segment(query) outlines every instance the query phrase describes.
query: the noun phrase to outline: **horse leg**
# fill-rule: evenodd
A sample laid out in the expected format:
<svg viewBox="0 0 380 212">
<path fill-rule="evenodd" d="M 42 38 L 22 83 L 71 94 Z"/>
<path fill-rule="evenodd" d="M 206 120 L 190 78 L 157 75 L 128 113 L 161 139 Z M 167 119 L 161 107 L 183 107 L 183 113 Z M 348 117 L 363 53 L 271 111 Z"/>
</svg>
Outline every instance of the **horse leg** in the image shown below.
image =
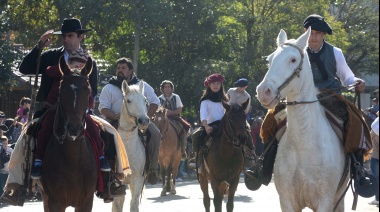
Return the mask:
<svg viewBox="0 0 380 212">
<path fill-rule="evenodd" d="M 129 184 L 132 196 L 130 203 L 130 212 L 139 212 L 139 205 L 142 192 L 144 184 L 144 177 L 140 176 L 136 176 L 134 181 L 131 181 L 131 184 Z"/>
<path fill-rule="evenodd" d="M 80 207 L 76 207 L 75 210 L 75 212 L 91 212 L 92 210 L 93 204 L 93 200 L 94 196 L 92 195 L 86 200 L 84 200 L 84 202 Z"/>
<path fill-rule="evenodd" d="M 162 187 L 161 196 L 165 196 L 167 195 L 166 192 L 166 179 L 167 171 L 165 167 L 166 166 L 159 166 L 162 168 L 160 169 L 162 180 Z"/>
<path fill-rule="evenodd" d="M 211 187 L 213 191 L 214 197 L 213 201 L 215 209 L 215 212 L 222 212 L 222 205 L 223 195 L 225 187 L 222 188 L 224 189 L 221 189 L 222 185 L 218 183 L 214 181 L 216 180 L 211 180 Z M 223 182 L 222 184 L 224 184 Z"/>
<path fill-rule="evenodd" d="M 123 211 L 123 207 L 125 199 L 125 197 L 123 194 L 122 196 L 114 197 L 114 199 L 112 203 L 112 212 L 121 212 Z"/>
<path fill-rule="evenodd" d="M 171 176 L 172 168 L 170 164 L 167 168 L 166 173 L 166 192 L 170 192 L 171 188 L 170 185 L 171 187 Z"/>
<path fill-rule="evenodd" d="M 178 171 L 179 163 L 174 163 L 173 167 L 172 168 L 172 173 L 171 171 L 172 175 L 171 189 L 170 193 L 172 194 L 176 194 L 176 178 L 178 175 Z"/>
<path fill-rule="evenodd" d="M 228 188 L 228 199 L 226 207 L 227 208 L 227 212 L 232 212 L 234 208 L 234 196 L 237 189 L 237 188 L 239 181 L 239 177 L 237 177 L 237 178 L 233 180 L 230 184 Z"/>
<path fill-rule="evenodd" d="M 210 197 L 208 191 L 208 182 L 206 176 L 202 175 L 199 175 L 199 178 L 201 189 L 203 193 L 203 202 L 205 209 L 206 212 L 210 212 Z"/>
</svg>

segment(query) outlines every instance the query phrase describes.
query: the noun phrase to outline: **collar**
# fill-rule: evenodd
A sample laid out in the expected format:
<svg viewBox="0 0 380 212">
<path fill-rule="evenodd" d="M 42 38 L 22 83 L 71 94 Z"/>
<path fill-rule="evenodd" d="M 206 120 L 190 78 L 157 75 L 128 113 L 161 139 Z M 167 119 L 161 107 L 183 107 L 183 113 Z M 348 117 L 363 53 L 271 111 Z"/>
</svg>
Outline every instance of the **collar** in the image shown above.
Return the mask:
<svg viewBox="0 0 380 212">
<path fill-rule="evenodd" d="M 322 44 L 319 49 L 315 51 L 309 46 L 307 47 L 310 49 L 311 53 L 317 53 L 323 48 L 324 44 L 324 42 L 322 42 Z"/>
</svg>

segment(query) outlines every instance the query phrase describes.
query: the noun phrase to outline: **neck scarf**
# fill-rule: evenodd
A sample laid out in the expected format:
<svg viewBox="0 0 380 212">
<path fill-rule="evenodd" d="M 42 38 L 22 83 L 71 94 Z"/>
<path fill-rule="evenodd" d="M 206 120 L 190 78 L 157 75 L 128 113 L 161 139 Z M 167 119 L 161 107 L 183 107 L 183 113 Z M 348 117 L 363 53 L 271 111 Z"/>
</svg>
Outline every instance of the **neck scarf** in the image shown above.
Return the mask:
<svg viewBox="0 0 380 212">
<path fill-rule="evenodd" d="M 321 50 L 316 53 L 313 53 L 310 48 L 310 47 L 307 48 L 307 52 L 309 57 L 309 61 L 312 62 L 316 62 L 319 70 L 321 72 L 323 80 L 327 80 L 328 78 L 328 74 L 323 62 L 319 57 L 323 53 L 326 48 L 326 44 L 324 40 L 323 42 L 323 46 Z"/>
</svg>

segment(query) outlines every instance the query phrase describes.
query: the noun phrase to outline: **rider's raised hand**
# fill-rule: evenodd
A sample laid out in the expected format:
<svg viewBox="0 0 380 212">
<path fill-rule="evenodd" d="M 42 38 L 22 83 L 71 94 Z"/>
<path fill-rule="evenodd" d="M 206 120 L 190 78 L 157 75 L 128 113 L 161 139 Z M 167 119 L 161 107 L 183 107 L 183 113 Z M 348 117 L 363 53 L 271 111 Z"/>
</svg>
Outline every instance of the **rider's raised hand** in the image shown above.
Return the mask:
<svg viewBox="0 0 380 212">
<path fill-rule="evenodd" d="M 38 44 L 38 49 L 43 49 L 45 47 L 49 46 L 52 42 L 56 40 L 56 37 L 52 37 L 52 34 L 54 30 L 49 30 L 47 31 L 41 36 L 39 41 Z"/>
</svg>

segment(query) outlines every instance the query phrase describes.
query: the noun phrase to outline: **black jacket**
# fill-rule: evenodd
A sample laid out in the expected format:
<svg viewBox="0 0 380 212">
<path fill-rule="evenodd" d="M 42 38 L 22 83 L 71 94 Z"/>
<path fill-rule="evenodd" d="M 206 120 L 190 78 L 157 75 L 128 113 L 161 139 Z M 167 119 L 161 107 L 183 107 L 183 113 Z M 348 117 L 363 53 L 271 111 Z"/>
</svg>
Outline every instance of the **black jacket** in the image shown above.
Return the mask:
<svg viewBox="0 0 380 212">
<path fill-rule="evenodd" d="M 41 84 L 37 94 L 36 100 L 39 102 L 45 101 L 51 88 L 53 82 L 52 78 L 46 75 L 46 70 L 48 66 L 53 66 L 58 64 L 60 58 L 64 53 L 64 47 L 49 49 L 41 54 L 41 58 L 39 72 L 42 75 L 41 80 Z M 26 55 L 20 65 L 19 70 L 22 74 L 36 74 L 37 64 L 37 60 L 39 51 L 36 46 Z M 89 77 L 89 81 L 92 89 L 92 93 L 94 97 L 97 95 L 97 82 L 98 72 L 95 60 L 94 63 L 93 68 L 91 73 Z"/>
</svg>

